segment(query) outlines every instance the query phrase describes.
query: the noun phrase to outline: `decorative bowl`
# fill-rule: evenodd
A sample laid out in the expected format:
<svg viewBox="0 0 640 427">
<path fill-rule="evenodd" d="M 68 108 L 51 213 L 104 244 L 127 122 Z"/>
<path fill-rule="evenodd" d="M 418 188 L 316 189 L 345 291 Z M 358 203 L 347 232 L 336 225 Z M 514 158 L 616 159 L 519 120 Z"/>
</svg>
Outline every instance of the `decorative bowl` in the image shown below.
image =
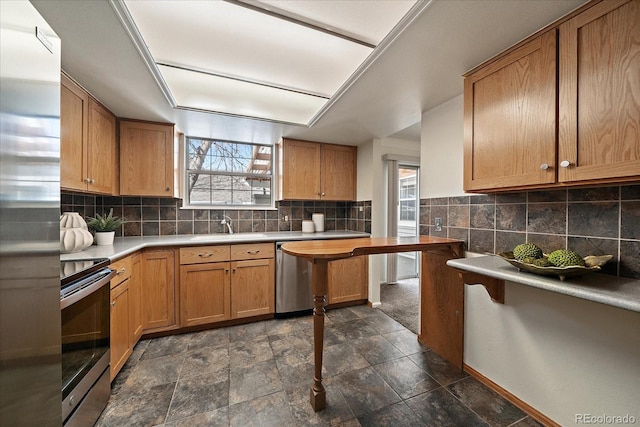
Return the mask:
<svg viewBox="0 0 640 427">
<path fill-rule="evenodd" d="M 547 267 L 542 267 L 520 261 L 514 258 L 513 251 L 496 254 L 501 257 L 521 271 L 526 271 L 535 274 L 547 276 L 557 276 L 562 281 L 564 281 L 566 277 L 578 276 L 588 272 L 599 271 L 604 264 L 613 258 L 613 255 L 591 256 L 584 257 L 585 266 L 579 266 L 557 267 L 553 266 Z"/>
</svg>

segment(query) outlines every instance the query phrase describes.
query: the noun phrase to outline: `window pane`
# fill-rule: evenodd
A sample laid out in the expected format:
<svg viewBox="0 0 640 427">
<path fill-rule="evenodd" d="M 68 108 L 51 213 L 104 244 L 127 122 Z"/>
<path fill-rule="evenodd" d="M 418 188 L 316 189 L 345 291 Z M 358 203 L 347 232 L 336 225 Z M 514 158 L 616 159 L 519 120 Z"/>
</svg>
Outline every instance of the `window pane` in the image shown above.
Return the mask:
<svg viewBox="0 0 640 427">
<path fill-rule="evenodd" d="M 206 139 L 187 138 L 187 161 L 188 199 L 190 204 L 205 205 L 273 205 L 271 190 L 272 180 L 273 151 L 271 146 Z"/>
<path fill-rule="evenodd" d="M 400 202 L 400 221 L 415 221 L 416 217 L 416 204 L 415 200 L 406 200 Z"/>
<path fill-rule="evenodd" d="M 215 172 L 226 172 L 271 174 L 272 152 L 272 146 L 267 146 L 211 140 L 205 139 L 198 139 L 188 138 L 188 168 L 192 170 L 203 170 Z"/>
</svg>

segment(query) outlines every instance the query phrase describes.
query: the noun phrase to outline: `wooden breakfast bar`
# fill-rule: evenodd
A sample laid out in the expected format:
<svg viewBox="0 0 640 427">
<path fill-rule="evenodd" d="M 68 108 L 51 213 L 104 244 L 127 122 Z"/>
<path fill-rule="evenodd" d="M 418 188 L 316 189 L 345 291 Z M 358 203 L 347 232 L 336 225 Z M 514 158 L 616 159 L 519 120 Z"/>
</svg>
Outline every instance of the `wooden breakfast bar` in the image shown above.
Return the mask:
<svg viewBox="0 0 640 427">
<path fill-rule="evenodd" d="M 429 346 L 432 350 L 458 366 L 462 364 L 462 316 L 460 307 L 463 303 L 463 283 L 455 272 L 446 266 L 447 260 L 464 256 L 463 242 L 458 240 L 425 236 L 418 237 L 368 238 L 292 242 L 282 245 L 282 250 L 288 254 L 308 259 L 312 264 L 312 290 L 314 297 L 314 378 L 310 393 L 310 402 L 315 412 L 326 408 L 326 394 L 322 381 L 322 371 L 325 305 L 327 292 L 328 264 L 331 261 L 355 256 L 417 251 L 422 253 L 421 296 L 422 307 L 420 341 Z M 424 301 L 429 301 L 435 310 L 424 310 Z M 429 316 L 429 327 L 425 331 L 423 319 Z"/>
</svg>

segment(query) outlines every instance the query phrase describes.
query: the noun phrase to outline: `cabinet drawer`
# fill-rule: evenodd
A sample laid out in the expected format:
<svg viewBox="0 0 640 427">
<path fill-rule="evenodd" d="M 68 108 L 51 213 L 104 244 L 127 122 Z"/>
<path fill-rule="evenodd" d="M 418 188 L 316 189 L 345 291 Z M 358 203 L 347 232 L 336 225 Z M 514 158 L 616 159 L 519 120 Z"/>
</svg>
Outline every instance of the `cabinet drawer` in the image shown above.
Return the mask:
<svg viewBox="0 0 640 427">
<path fill-rule="evenodd" d="M 195 264 L 225 261 L 229 261 L 230 257 L 230 245 L 221 245 L 219 246 L 207 246 L 183 248 L 180 249 L 180 264 Z"/>
<path fill-rule="evenodd" d="M 110 264 L 110 268 L 116 271 L 116 276 L 111 280 L 110 285 L 111 290 L 127 279 L 131 277 L 132 265 L 130 257 L 127 257 Z"/>
<path fill-rule="evenodd" d="M 245 260 L 269 258 L 273 258 L 275 253 L 273 243 L 266 243 L 262 244 L 253 244 L 231 245 L 231 260 Z"/>
</svg>

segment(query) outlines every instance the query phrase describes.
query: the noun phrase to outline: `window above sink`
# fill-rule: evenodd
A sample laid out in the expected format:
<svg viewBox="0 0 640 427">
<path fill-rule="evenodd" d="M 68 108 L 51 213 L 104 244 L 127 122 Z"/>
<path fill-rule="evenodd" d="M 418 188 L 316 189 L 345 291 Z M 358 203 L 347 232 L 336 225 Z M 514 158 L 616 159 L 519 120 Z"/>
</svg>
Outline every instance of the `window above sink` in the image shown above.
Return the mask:
<svg viewBox="0 0 640 427">
<path fill-rule="evenodd" d="M 273 146 L 241 142 L 192 137 L 186 137 L 185 142 L 185 157 L 184 180 L 185 184 L 184 195 L 185 207 L 200 209 L 204 208 L 227 209 L 231 208 L 252 209 L 263 209 L 274 208 Z"/>
</svg>

